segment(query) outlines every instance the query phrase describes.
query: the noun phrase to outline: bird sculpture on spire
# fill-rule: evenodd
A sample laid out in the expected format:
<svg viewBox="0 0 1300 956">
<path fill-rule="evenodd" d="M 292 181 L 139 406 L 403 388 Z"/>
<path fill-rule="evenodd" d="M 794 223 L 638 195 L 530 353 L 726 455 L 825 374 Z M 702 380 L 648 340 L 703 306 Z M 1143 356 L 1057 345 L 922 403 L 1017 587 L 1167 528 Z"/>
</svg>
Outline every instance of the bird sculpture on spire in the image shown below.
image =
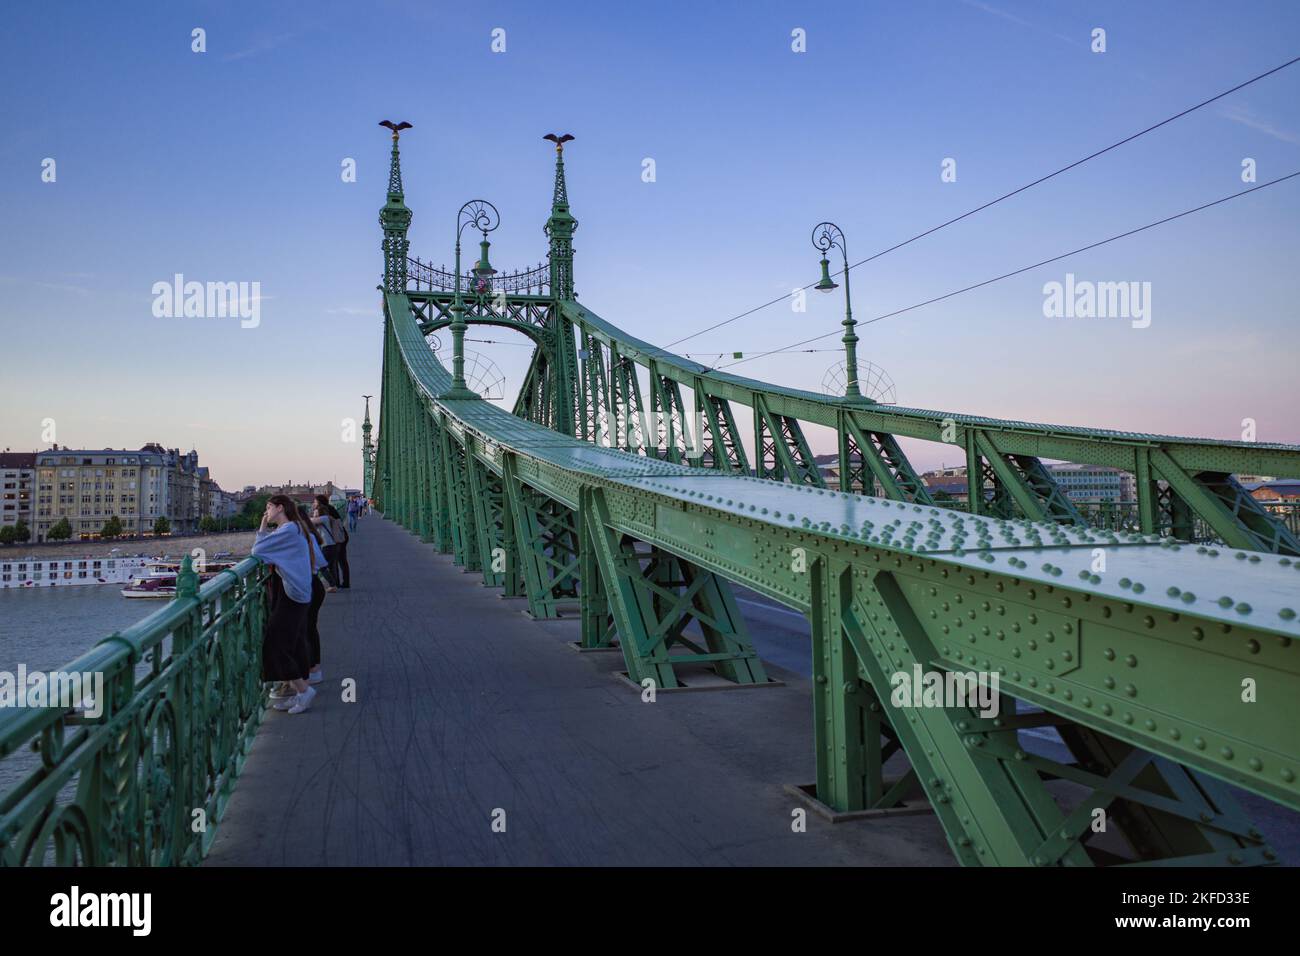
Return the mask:
<svg viewBox="0 0 1300 956">
<path fill-rule="evenodd" d="M 563 144 L 576 138 L 568 133 L 561 135 L 552 133 L 544 135 L 544 139 L 555 143 L 557 152 L 562 153 L 563 148 Z"/>
<path fill-rule="evenodd" d="M 380 121 L 379 125 L 383 126 L 392 130 L 392 137 L 394 142 L 398 141 L 400 131 L 406 129 L 413 128 L 412 124 L 407 122 L 403 122 L 396 124 L 388 120 Z"/>
</svg>

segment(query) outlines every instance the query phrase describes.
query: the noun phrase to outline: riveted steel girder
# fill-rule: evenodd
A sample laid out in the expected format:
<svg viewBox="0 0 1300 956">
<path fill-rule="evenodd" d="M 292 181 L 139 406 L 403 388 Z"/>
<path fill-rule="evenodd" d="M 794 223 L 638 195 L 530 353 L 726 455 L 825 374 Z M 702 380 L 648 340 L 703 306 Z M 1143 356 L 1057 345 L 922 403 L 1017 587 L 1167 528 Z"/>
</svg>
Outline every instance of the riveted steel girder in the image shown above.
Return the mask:
<svg viewBox="0 0 1300 956">
<path fill-rule="evenodd" d="M 578 597 L 579 548 L 577 519 L 573 509 L 543 494 L 520 480 L 514 460 L 508 456 L 501 463 L 501 483 L 507 509 L 514 526 L 513 538 L 514 552 L 507 559 L 519 565 L 530 614 L 537 619 L 559 618 L 562 605 L 576 604 Z"/>
<path fill-rule="evenodd" d="M 651 396 L 651 409 L 656 425 L 656 457 L 675 463 L 682 463 L 693 458 L 692 434 L 682 398 L 680 383 L 673 379 L 658 374 L 652 361 L 650 368 Z"/>
<path fill-rule="evenodd" d="M 697 420 L 702 434 L 702 452 L 699 463 L 703 466 L 746 475 L 750 471 L 746 452 L 729 402 L 708 394 L 701 382 L 697 380 L 694 390 Z"/>
<path fill-rule="evenodd" d="M 1155 475 L 1166 481 L 1171 492 L 1209 525 L 1217 535 L 1230 547 L 1272 551 L 1285 554 L 1300 555 L 1300 542 L 1246 493 L 1231 474 L 1210 471 L 1188 474 L 1169 455 L 1160 450 L 1152 450 L 1150 458 Z M 1185 533 L 1174 535 L 1187 540 L 1191 534 Z M 1174 524 L 1186 527 L 1191 523 L 1185 520 Z"/>
<path fill-rule="evenodd" d="M 615 646 L 618 633 L 618 624 L 610 607 L 609 596 L 601 573 L 596 550 L 596 543 L 602 530 L 596 526 L 597 517 L 590 503 L 580 499 L 578 513 L 579 547 L 579 582 L 581 621 L 580 647 L 588 650 L 611 649 Z"/>
<path fill-rule="evenodd" d="M 474 500 L 467 451 L 448 428 L 442 428 L 439 433 L 442 464 L 449 510 L 450 538 L 454 560 L 468 571 L 482 571 Z"/>
<path fill-rule="evenodd" d="M 864 432 L 852 415 L 846 410 L 841 410 L 838 419 L 840 470 L 840 490 L 870 493 L 876 488 L 886 497 L 896 500 L 933 504 L 933 499 L 929 491 L 917 475 L 893 436 L 885 433 Z"/>
<path fill-rule="evenodd" d="M 544 349 L 538 347 L 533 350 L 529 365 L 513 406 L 513 414 L 521 418 L 543 425 L 549 425 L 549 411 L 542 392 L 542 384 L 546 378 L 547 357 Z"/>
<path fill-rule="evenodd" d="M 511 508 L 511 497 L 507 495 L 502 477 L 494 473 L 477 456 L 469 456 L 468 467 L 478 541 L 479 559 L 485 587 L 502 587 L 506 597 L 523 595 L 520 562 L 512 557 L 517 554 L 515 543 L 516 528 Z"/>
<path fill-rule="evenodd" d="M 950 675 L 1006 675 L 995 659 L 983 659 L 981 648 L 955 650 L 949 625 L 935 625 L 926 598 L 933 589 L 898 569 L 862 570 L 845 561 L 823 556 L 813 569 L 812 591 L 815 649 L 835 667 L 826 710 L 841 714 L 846 706 L 839 698 L 862 694 L 854 679 L 866 680 L 885 700 L 882 707 L 963 863 L 990 865 L 1091 865 L 1133 862 L 1230 862 L 1270 862 L 1275 858 L 1223 788 L 1201 774 L 1082 724 L 1047 715 L 1020 716 L 1009 696 L 989 694 L 977 704 L 934 706 L 899 691 L 907 686 L 899 675 L 933 675 L 936 684 Z M 828 801 L 845 809 L 871 808 L 870 797 L 882 791 L 879 766 L 860 743 L 856 751 L 827 742 L 819 747 L 819 794 L 824 776 Z M 1081 630 L 1054 618 L 1052 633 L 1073 647 L 1041 656 L 1062 685 L 1081 655 L 1069 637 Z M 1019 735 L 1035 727 L 1054 728 L 1075 759 L 1064 762 L 1031 752 Z M 999 649 L 1017 668 L 1022 660 L 1017 647 Z"/>
<path fill-rule="evenodd" d="M 612 405 L 606 369 L 603 345 L 584 335 L 584 353 L 582 361 L 582 374 L 585 396 L 584 405 L 586 409 L 588 431 L 584 437 L 596 445 L 611 446 L 610 421 Z"/>
<path fill-rule="evenodd" d="M 756 394 L 754 398 L 753 414 L 754 418 L 756 477 L 824 487 L 825 481 L 818 468 L 797 419 L 772 413 L 764 396 Z"/>
<path fill-rule="evenodd" d="M 646 437 L 649 430 L 634 363 L 620 356 L 616 349 L 611 349 L 609 373 L 611 422 L 615 447 L 634 453 L 647 454 Z"/>
<path fill-rule="evenodd" d="M 1300 543 L 1279 518 L 1227 482 L 1235 473 L 1300 477 L 1300 447 L 1273 443 L 1222 441 L 1003 420 L 866 402 L 847 404 L 840 398 L 779 386 L 712 369 L 631 336 L 575 302 L 561 302 L 559 312 L 585 335 L 617 349 L 623 357 L 656 370 L 657 378 L 684 384 L 717 400 L 739 403 L 755 410 L 755 473 L 788 481 L 770 436 L 788 429 L 773 427 L 779 421 L 823 425 L 838 431 L 842 483 L 864 482 L 863 463 L 871 467 L 870 444 L 881 453 L 872 475 L 884 496 L 923 501 L 923 487 L 903 458 L 898 438 L 957 444 L 968 454 L 971 510 L 975 513 L 1015 514 L 1067 523 L 1087 522 L 1040 463 L 1051 459 L 1114 467 L 1135 475 L 1140 525 L 1145 533 L 1164 531 L 1189 540 L 1197 528 L 1228 545 L 1300 556 Z M 880 470 L 893 472 L 897 490 L 881 480 Z M 759 422 L 760 406 L 773 422 Z"/>
</svg>

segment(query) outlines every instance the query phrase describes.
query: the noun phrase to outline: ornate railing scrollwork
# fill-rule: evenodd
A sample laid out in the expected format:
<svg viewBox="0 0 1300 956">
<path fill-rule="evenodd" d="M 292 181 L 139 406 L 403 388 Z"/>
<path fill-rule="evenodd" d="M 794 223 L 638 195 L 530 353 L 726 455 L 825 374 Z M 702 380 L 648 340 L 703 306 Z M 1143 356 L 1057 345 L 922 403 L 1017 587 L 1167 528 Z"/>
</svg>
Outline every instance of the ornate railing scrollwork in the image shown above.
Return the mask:
<svg viewBox="0 0 1300 956">
<path fill-rule="evenodd" d="M 541 263 L 532 268 L 497 274 L 482 280 L 470 270 L 466 270 L 461 276 L 461 288 L 468 295 L 489 295 L 494 293 L 545 295 L 549 292 L 550 272 L 547 263 Z M 415 257 L 407 257 L 407 291 L 453 292 L 456 285 L 455 271 L 444 266 L 436 267 Z M 486 289 L 480 289 L 480 282 L 486 282 Z"/>
<path fill-rule="evenodd" d="M 129 628 L 109 636 L 57 674 L 89 676 L 95 699 L 86 706 L 0 706 L 0 866 L 82 865 L 105 866 L 187 865 L 199 862 L 208 851 L 265 709 L 261 672 L 261 642 L 266 613 L 266 565 L 251 557 L 202 585 L 186 564 L 175 600 Z"/>
</svg>

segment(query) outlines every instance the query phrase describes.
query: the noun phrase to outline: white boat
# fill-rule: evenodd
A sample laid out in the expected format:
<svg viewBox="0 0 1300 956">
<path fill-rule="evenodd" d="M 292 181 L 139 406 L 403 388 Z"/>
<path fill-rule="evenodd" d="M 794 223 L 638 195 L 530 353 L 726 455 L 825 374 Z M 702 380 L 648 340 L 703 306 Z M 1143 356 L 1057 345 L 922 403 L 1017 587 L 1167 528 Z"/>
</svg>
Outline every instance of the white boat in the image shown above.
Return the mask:
<svg viewBox="0 0 1300 956">
<path fill-rule="evenodd" d="M 180 570 L 181 561 L 141 556 L 121 557 L 116 556 L 98 557 L 81 556 L 73 558 L 0 558 L 0 589 L 107 584 L 129 584 L 141 578 L 174 575 Z M 207 561 L 206 570 L 221 570 L 234 565 L 227 551 L 214 556 L 228 560 Z"/>
<path fill-rule="evenodd" d="M 142 556 L 130 557 L 93 557 L 82 556 L 74 558 L 0 558 L 0 589 L 126 583 L 141 575 L 151 559 Z"/>
</svg>

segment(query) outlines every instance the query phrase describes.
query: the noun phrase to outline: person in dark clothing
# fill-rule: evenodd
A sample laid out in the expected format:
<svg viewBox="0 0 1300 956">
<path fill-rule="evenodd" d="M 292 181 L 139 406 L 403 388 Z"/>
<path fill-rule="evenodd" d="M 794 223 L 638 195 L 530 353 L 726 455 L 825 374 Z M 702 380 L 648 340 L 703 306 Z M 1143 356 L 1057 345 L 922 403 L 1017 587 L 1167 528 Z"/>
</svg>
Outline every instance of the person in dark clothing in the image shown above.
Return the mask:
<svg viewBox="0 0 1300 956">
<path fill-rule="evenodd" d="M 310 526 L 288 496 L 276 495 L 269 500 L 251 552 L 275 569 L 269 577 L 270 609 L 265 626 L 262 649 L 262 679 L 277 684 L 271 695 L 273 709 L 299 714 L 309 708 L 316 691 L 308 684 L 311 665 L 308 632 L 315 569 L 322 558 Z"/>
<path fill-rule="evenodd" d="M 342 543 L 337 546 L 336 554 L 336 558 L 339 571 L 339 582 L 338 586 L 341 590 L 350 588 L 350 569 L 347 554 L 347 538 L 345 537 Z"/>
<path fill-rule="evenodd" d="M 347 550 L 350 534 L 344 522 L 335 509 L 331 508 L 331 512 L 341 538 L 338 544 L 336 554 L 339 575 L 338 580 L 340 589 L 350 588 L 350 568 L 348 563 Z"/>
<path fill-rule="evenodd" d="M 311 585 L 311 599 L 306 624 L 309 670 L 307 681 L 309 685 L 319 683 L 324 679 L 321 667 L 321 641 L 318 625 L 319 613 L 326 596 L 326 589 L 321 579 L 321 573 L 312 574 Z M 318 528 L 308 521 L 305 525 L 319 544 L 322 539 Z"/>
<path fill-rule="evenodd" d="M 317 532 L 326 561 L 325 575 L 327 592 L 337 591 L 338 577 L 337 554 L 337 539 L 334 535 L 334 523 L 330 518 L 328 500 L 321 494 L 316 499 L 312 509 L 310 521 Z"/>
<path fill-rule="evenodd" d="M 328 529 L 328 533 L 333 542 L 333 552 L 326 551 L 330 563 L 334 582 L 339 589 L 350 588 L 350 569 L 347 558 L 348 529 L 338 512 L 324 495 L 316 495 L 316 513 L 320 520 L 313 519 L 323 530 Z"/>
</svg>

